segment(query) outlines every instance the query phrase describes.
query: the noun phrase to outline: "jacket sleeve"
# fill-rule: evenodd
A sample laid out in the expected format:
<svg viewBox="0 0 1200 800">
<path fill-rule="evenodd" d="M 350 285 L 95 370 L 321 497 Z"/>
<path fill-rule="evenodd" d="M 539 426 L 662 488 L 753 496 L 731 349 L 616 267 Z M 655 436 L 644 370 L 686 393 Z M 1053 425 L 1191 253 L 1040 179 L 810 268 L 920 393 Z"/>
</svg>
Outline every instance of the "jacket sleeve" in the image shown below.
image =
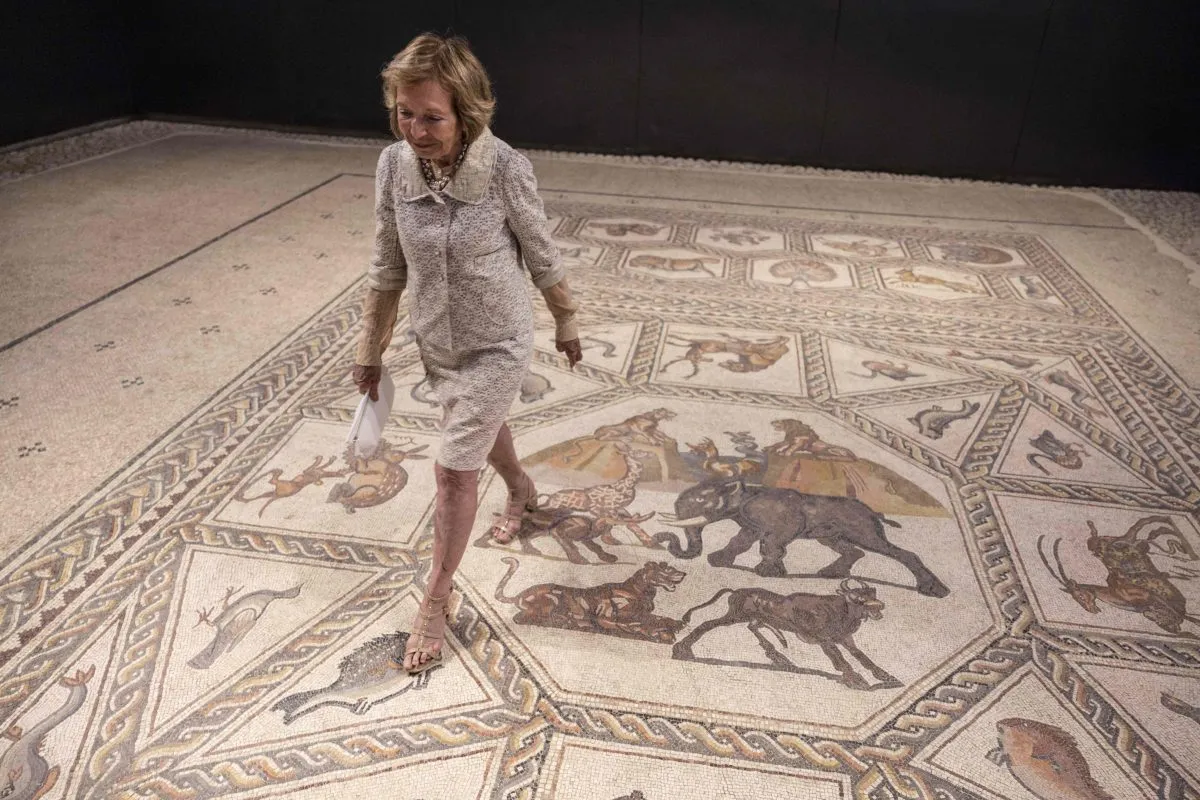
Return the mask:
<svg viewBox="0 0 1200 800">
<path fill-rule="evenodd" d="M 550 236 L 542 200 L 538 194 L 536 180 L 531 163 L 524 155 L 512 151 L 508 171 L 504 181 L 504 192 L 507 220 L 517 239 L 534 284 L 540 291 L 556 323 L 556 341 L 564 342 L 578 339 L 579 333 L 575 316 L 580 304 L 572 296 L 559 249 Z"/>
<path fill-rule="evenodd" d="M 400 290 L 382 291 L 367 286 L 362 313 L 362 328 L 357 344 L 355 359 L 356 364 L 372 366 L 382 365 L 382 356 L 390 343 L 398 314 Z"/>
<path fill-rule="evenodd" d="M 565 274 L 559 251 L 549 234 L 543 203 L 537 191 L 537 185 L 532 166 L 527 157 L 513 150 L 509 156 L 506 172 L 502 177 L 502 188 L 507 222 L 516 237 L 535 287 L 543 290 L 559 282 Z"/>
<path fill-rule="evenodd" d="M 375 236 L 374 251 L 367 275 L 363 311 L 362 329 L 357 345 L 355 362 L 364 365 L 381 365 L 383 353 L 390 342 L 397 316 L 400 295 L 406 285 L 407 271 L 397 231 L 392 186 L 394 164 L 386 148 L 379 158 L 376 171 Z"/>
<path fill-rule="evenodd" d="M 406 285 L 407 269 L 399 239 L 395 214 L 393 187 L 395 162 L 390 146 L 382 152 L 377 164 L 375 188 L 375 239 L 373 256 L 367 275 L 367 285 L 371 288 L 383 291 L 403 291 Z"/>
</svg>

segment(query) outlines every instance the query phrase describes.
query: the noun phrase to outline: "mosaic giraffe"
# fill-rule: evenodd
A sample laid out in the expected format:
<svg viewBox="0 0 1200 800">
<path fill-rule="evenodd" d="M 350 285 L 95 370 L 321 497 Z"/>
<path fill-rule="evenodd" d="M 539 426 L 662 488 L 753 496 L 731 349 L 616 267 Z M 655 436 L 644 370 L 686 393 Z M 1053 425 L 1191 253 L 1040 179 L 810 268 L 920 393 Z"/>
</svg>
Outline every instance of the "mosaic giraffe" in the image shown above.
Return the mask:
<svg viewBox="0 0 1200 800">
<path fill-rule="evenodd" d="M 635 499 L 637 483 L 646 468 L 644 462 L 656 456 L 648 451 L 633 449 L 619 441 L 615 446 L 627 465 L 625 474 L 615 482 L 584 488 L 569 488 L 560 490 L 539 501 L 539 507 L 546 510 L 559 509 L 590 513 L 600 520 L 626 527 L 646 546 L 657 549 L 661 548 L 638 524 L 650 518 L 654 513 L 634 517 L 626 507 Z M 602 537 L 607 544 L 619 544 L 608 534 Z"/>
</svg>

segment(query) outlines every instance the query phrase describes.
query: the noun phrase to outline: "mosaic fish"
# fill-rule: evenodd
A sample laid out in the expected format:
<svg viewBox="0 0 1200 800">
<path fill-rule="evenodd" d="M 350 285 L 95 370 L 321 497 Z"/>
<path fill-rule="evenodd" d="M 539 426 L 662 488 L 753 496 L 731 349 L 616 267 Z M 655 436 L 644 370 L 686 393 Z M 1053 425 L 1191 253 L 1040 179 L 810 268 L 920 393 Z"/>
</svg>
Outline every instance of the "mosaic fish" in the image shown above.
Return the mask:
<svg viewBox="0 0 1200 800">
<path fill-rule="evenodd" d="M 1039 362 L 1035 359 L 1017 355 L 998 353 L 982 353 L 977 351 L 973 353 L 952 349 L 946 355 L 952 357 L 978 361 L 983 360 L 992 360 L 1007 364 L 1017 369 L 1028 369 L 1036 366 Z"/>
<path fill-rule="evenodd" d="M 920 434 L 931 439 L 940 439 L 948 426 L 955 421 L 969 418 L 979 411 L 980 403 L 970 401 L 964 398 L 959 409 L 945 409 L 936 404 L 929 408 L 920 410 L 912 417 L 908 418 L 909 422 L 916 426 Z"/>
<path fill-rule="evenodd" d="M 283 723 L 288 724 L 324 705 L 339 705 L 358 715 L 365 713 L 372 707 L 413 689 L 423 689 L 429 682 L 432 670 L 413 677 L 402 668 L 402 657 L 409 633 L 399 632 L 377 636 L 349 653 L 338 665 L 339 675 L 333 682 L 323 688 L 288 695 L 273 705 L 271 710 L 283 712 Z"/>
<path fill-rule="evenodd" d="M 1176 697 L 1164 691 L 1160 698 L 1161 704 L 1168 709 L 1175 713 L 1188 718 L 1200 724 L 1200 708 Z"/>
<path fill-rule="evenodd" d="M 1045 375 L 1043 380 L 1052 385 L 1064 388 L 1071 393 L 1070 402 L 1080 410 L 1092 418 L 1104 416 L 1105 411 L 1101 408 L 1089 405 L 1089 402 L 1098 403 L 1095 395 L 1088 391 L 1070 374 L 1063 370 L 1055 370 Z"/>
<path fill-rule="evenodd" d="M 1028 719 L 1013 717 L 997 722 L 999 745 L 985 756 L 996 765 L 1007 766 L 1014 778 L 1027 790 L 1042 800 L 1113 800 L 1112 796 L 1101 787 L 1092 776 L 1088 765 L 1073 738 L 1065 731 L 1053 725 Z"/>
</svg>

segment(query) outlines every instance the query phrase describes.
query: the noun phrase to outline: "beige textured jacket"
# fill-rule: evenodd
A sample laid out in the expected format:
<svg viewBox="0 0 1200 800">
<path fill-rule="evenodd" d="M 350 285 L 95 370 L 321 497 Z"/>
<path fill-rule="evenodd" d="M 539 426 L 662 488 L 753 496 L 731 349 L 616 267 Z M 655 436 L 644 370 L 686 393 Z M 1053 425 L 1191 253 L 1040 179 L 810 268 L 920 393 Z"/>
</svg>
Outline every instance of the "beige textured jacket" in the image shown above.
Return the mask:
<svg viewBox="0 0 1200 800">
<path fill-rule="evenodd" d="M 522 261 L 556 319 L 556 337 L 560 342 L 579 338 L 574 317 L 578 307 L 570 295 L 558 249 L 550 236 L 530 161 L 486 129 L 471 145 L 459 170 L 443 194 L 432 191 L 423 178 L 418 159 L 406 141 L 385 147 L 378 161 L 376 176 L 376 249 L 367 275 L 368 293 L 357 360 L 361 364 L 378 364 L 390 338 L 400 293 L 407 288 L 411 322 L 419 344 L 429 344 L 448 351 L 464 351 L 504 341 L 531 329 L 533 320 Z"/>
</svg>

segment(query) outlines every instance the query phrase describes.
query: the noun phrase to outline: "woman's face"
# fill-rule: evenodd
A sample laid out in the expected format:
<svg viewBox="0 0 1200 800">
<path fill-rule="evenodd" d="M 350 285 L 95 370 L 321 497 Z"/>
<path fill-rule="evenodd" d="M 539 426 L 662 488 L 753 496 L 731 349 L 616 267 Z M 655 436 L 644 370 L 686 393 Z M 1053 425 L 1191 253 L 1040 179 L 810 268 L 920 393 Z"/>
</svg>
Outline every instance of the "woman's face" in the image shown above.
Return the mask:
<svg viewBox="0 0 1200 800">
<path fill-rule="evenodd" d="M 448 91 L 435 81 L 430 80 L 411 86 L 400 86 L 396 91 L 396 111 L 398 124 L 402 134 L 419 157 L 449 164 L 456 157 L 462 134 L 458 119 L 454 112 L 452 99 Z"/>
</svg>

